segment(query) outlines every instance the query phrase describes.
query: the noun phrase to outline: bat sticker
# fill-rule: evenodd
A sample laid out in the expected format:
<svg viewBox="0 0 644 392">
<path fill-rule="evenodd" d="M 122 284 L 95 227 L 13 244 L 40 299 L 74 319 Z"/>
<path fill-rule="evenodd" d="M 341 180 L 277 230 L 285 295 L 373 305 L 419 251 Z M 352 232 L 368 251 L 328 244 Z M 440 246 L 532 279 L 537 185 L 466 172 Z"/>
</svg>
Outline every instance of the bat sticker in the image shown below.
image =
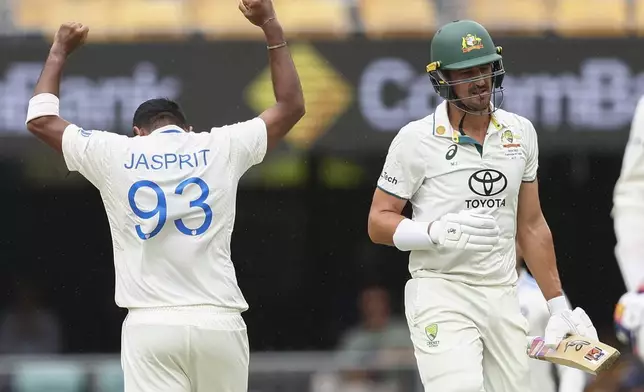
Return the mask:
<svg viewBox="0 0 644 392">
<path fill-rule="evenodd" d="M 596 362 L 600 361 L 600 360 L 605 354 L 603 350 L 597 347 L 594 347 L 588 351 L 584 357 L 587 361 L 595 363 Z"/>
</svg>

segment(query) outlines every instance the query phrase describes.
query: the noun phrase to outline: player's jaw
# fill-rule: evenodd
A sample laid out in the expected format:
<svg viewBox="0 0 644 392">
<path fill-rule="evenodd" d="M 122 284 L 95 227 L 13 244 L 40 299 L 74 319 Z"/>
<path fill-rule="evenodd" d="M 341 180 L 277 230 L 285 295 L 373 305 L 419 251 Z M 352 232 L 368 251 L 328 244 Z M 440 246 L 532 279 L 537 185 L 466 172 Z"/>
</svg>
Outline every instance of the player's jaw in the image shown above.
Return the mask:
<svg viewBox="0 0 644 392">
<path fill-rule="evenodd" d="M 483 80 L 466 84 L 464 83 L 461 89 L 457 88 L 455 92 L 458 100 L 464 107 L 474 112 L 483 112 L 488 110 L 491 102 L 492 92 L 490 80 Z"/>
</svg>

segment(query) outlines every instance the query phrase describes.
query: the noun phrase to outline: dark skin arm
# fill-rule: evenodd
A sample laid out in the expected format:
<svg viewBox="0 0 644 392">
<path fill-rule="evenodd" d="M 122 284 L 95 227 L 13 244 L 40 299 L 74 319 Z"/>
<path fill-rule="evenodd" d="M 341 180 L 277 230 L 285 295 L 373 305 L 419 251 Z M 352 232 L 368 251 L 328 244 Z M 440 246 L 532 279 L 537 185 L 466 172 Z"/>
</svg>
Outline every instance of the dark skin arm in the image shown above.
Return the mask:
<svg viewBox="0 0 644 392">
<path fill-rule="evenodd" d="M 373 243 L 385 245 L 394 246 L 393 237 L 397 227 L 405 217 L 401 214 L 408 200 L 401 199 L 386 193 L 381 190 L 376 188 L 373 198 L 368 218 L 368 234 Z"/>
<path fill-rule="evenodd" d="M 78 23 L 67 23 L 62 25 L 56 35 L 43 69 L 34 91 L 34 96 L 43 93 L 50 93 L 60 98 L 60 86 L 64 65 L 69 55 L 84 43 L 88 33 L 88 28 Z M 31 120 L 27 125 L 27 129 L 37 137 L 57 151 L 62 153 L 62 137 L 64 131 L 70 123 L 58 116 L 44 116 Z"/>
<path fill-rule="evenodd" d="M 298 74 L 287 46 L 269 50 L 269 61 L 276 104 L 263 112 L 258 116 L 266 123 L 268 139 L 268 149 L 275 147 L 282 139 L 297 123 L 305 115 L 305 106 L 303 93 Z M 245 0 L 240 5 L 240 11 L 254 24 L 261 27 L 265 35 L 267 46 L 279 45 L 285 42 L 283 30 L 275 15 L 272 0 Z"/>
<path fill-rule="evenodd" d="M 517 220 L 517 238 L 521 255 L 539 286 L 544 296 L 548 300 L 563 295 L 562 288 L 557 267 L 552 235 L 541 208 L 537 180 L 533 182 L 526 182 L 522 183 L 519 194 Z"/>
</svg>

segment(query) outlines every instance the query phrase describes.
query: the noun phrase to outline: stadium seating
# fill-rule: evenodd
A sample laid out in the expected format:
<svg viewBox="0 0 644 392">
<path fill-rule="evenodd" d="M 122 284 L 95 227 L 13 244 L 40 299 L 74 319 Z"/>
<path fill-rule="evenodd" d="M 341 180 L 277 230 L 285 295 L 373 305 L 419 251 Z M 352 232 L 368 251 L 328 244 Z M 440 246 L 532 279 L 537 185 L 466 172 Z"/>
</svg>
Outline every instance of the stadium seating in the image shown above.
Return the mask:
<svg viewBox="0 0 644 392">
<path fill-rule="evenodd" d="M 634 0 L 634 7 L 633 14 L 634 29 L 637 35 L 641 36 L 644 35 L 644 0 Z"/>
<path fill-rule="evenodd" d="M 436 11 L 433 3 L 427 0 L 405 0 L 401 2 L 388 0 L 359 0 L 358 4 L 362 23 L 364 27 L 366 35 L 370 37 L 379 37 L 413 35 L 428 35 L 433 33 L 436 27 Z"/>
<path fill-rule="evenodd" d="M 279 18 L 285 29 L 292 31 L 296 31 L 311 36 L 323 35 L 324 36 L 345 36 L 352 30 L 352 24 L 348 8 L 344 0 L 274 0 L 275 7 L 277 8 Z"/>
<path fill-rule="evenodd" d="M 174 36 L 182 31 L 188 25 L 185 15 L 183 1 L 171 0 L 20 0 L 17 14 L 18 26 L 32 30 L 41 31 L 51 38 L 62 22 L 78 21 L 90 27 L 91 31 L 90 39 L 94 41 L 112 39 L 133 39 L 146 36 L 159 36 L 165 38 Z"/>
<path fill-rule="evenodd" d="M 87 378 L 84 369 L 77 364 L 55 361 L 41 361 L 39 362 L 23 363 L 17 366 L 12 381 L 12 391 L 19 392 L 41 392 L 45 391 L 54 392 L 84 392 L 87 386 Z"/>
<path fill-rule="evenodd" d="M 92 35 L 100 35 L 103 31 L 111 29 L 114 8 L 110 0 L 23 0 L 16 2 L 17 8 L 15 16 L 17 26 L 30 30 L 42 32 L 51 38 L 62 23 L 69 21 L 79 21 L 91 27 L 92 31 Z"/>
<path fill-rule="evenodd" d="M 25 31 L 31 31 L 29 30 L 39 31 L 41 28 L 41 22 L 44 21 L 46 16 L 49 11 L 50 10 L 43 6 L 43 0 L 23 0 L 16 2 L 14 2 L 13 17 L 14 24 Z"/>
<path fill-rule="evenodd" d="M 495 0 L 493 5 L 489 3 L 491 2 L 471 0 L 464 9 L 466 17 L 477 21 L 487 27 L 492 31 L 510 31 L 531 34 L 536 33 L 541 34 L 544 28 L 547 28 L 550 20 L 545 0 Z"/>
<path fill-rule="evenodd" d="M 351 24 L 345 4 L 340 0 L 274 0 L 281 23 L 288 32 L 300 32 L 309 36 L 321 35 L 328 36 L 345 36 L 351 29 Z M 238 9 L 227 1 L 199 0 L 190 0 L 190 5 L 193 25 L 202 30 L 206 36 L 225 38 L 261 38 L 262 34 L 260 29 L 252 25 L 243 17 Z"/>
<path fill-rule="evenodd" d="M 261 38 L 262 34 L 260 30 L 253 26 L 243 17 L 234 3 L 232 7 L 230 3 L 226 1 L 214 0 L 188 0 L 189 13 L 192 26 L 197 30 L 201 30 L 205 36 L 215 37 L 220 36 L 234 38 Z"/>
<path fill-rule="evenodd" d="M 190 26 L 188 20 L 184 2 L 176 0 L 111 0 L 112 7 L 115 8 L 114 15 L 116 19 L 111 22 L 120 35 L 130 37 L 158 35 L 165 37 L 183 33 L 186 28 Z"/>
<path fill-rule="evenodd" d="M 554 26 L 553 27 L 554 32 L 563 36 L 615 36 L 627 34 L 628 20 L 628 7 L 627 0 L 559 0 L 555 2 L 553 17 Z"/>
<path fill-rule="evenodd" d="M 216 39 L 262 39 L 261 31 L 247 22 L 236 8 L 236 1 L 222 0 L 15 0 L 14 17 L 16 26 L 24 30 L 44 34 L 50 38 L 63 21 L 77 20 L 91 26 L 91 41 L 149 38 L 156 37 L 166 39 L 199 32 Z M 492 31 L 525 34 L 540 34 L 549 31 L 565 36 L 615 36 L 629 33 L 633 22 L 638 35 L 644 33 L 644 0 L 493 0 L 460 0 L 448 4 L 451 17 L 470 18 L 478 21 Z M 402 4 L 396 0 L 274 0 L 281 21 L 290 36 L 344 37 L 362 27 L 369 37 L 378 38 L 394 36 L 430 36 L 438 26 L 440 18 L 432 0 L 407 0 Z M 359 24 L 352 17 L 353 3 L 356 8 Z"/>
</svg>

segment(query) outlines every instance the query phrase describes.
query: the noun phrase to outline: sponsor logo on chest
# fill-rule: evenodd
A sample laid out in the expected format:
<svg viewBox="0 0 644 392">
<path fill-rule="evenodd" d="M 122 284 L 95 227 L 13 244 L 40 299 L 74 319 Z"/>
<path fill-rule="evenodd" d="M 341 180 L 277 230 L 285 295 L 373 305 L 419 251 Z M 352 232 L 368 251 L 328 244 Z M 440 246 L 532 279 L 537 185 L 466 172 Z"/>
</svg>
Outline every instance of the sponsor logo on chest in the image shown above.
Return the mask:
<svg viewBox="0 0 644 392">
<path fill-rule="evenodd" d="M 492 208 L 505 207 L 506 201 L 504 197 L 495 197 L 503 192 L 508 187 L 508 178 L 501 172 L 494 169 L 482 169 L 475 172 L 469 177 L 468 186 L 470 190 L 476 197 L 465 200 L 467 209 L 482 208 L 480 207 Z"/>
</svg>

